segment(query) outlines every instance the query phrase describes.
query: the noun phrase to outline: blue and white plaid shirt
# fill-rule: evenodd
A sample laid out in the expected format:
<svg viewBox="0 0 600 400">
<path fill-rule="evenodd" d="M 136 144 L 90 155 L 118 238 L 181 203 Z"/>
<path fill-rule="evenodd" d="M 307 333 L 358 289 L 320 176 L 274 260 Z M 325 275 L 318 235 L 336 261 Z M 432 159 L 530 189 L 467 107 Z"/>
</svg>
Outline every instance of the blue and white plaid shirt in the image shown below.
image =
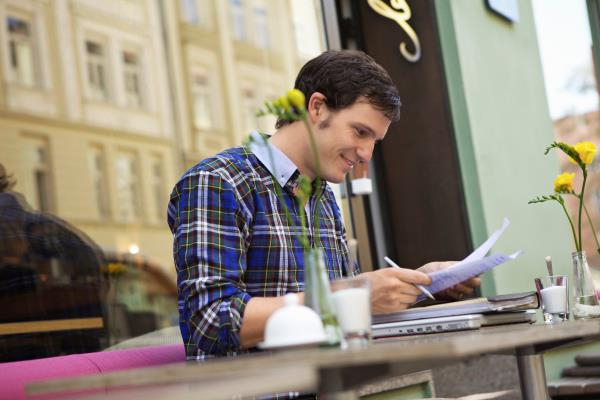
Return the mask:
<svg viewBox="0 0 600 400">
<path fill-rule="evenodd" d="M 298 204 L 293 193 L 299 177 L 298 169 L 284 154 L 272 146 L 273 166 L 268 152 L 253 145 L 251 149 L 243 147 L 232 148 L 201 162 L 186 172 L 173 189 L 168 207 L 168 222 L 174 237 L 173 250 L 178 282 L 180 325 L 188 360 L 197 360 L 210 357 L 237 354 L 240 349 L 239 334 L 246 304 L 253 297 L 283 296 L 287 293 L 304 291 L 304 264 L 302 246 L 299 240 L 301 229 Z M 311 196 L 308 206 L 310 210 L 308 236 L 310 244 L 324 249 L 326 266 L 331 280 L 349 275 L 349 255 L 341 214 L 330 187 L 324 181 L 320 189 L 323 194 L 318 203 L 316 193 Z M 292 225 L 286 219 L 281 201 L 276 195 L 274 184 L 282 186 L 282 197 L 292 215 Z M 314 243 L 314 217 L 318 206 L 320 215 L 318 243 Z"/>
</svg>

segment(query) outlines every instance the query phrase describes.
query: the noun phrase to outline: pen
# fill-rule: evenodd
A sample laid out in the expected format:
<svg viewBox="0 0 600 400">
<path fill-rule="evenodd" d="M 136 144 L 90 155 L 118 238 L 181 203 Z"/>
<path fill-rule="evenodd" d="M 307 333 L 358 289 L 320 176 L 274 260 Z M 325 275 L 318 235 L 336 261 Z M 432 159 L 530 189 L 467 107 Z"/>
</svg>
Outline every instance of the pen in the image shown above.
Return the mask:
<svg viewBox="0 0 600 400">
<path fill-rule="evenodd" d="M 428 297 L 433 300 L 435 300 L 434 296 L 424 287 L 423 286 L 418 284 L 414 284 L 422 293 Z M 398 265 L 388 257 L 387 256 L 383 259 L 391 266 L 397 268 L 402 268 Z"/>
</svg>

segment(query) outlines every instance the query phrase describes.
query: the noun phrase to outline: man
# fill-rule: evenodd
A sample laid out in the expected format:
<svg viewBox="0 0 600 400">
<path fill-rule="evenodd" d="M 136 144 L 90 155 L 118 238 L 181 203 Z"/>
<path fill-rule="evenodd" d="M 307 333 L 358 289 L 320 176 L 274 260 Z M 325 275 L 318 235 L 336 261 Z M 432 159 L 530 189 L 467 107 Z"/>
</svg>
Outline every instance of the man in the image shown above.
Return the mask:
<svg viewBox="0 0 600 400">
<path fill-rule="evenodd" d="M 300 173 L 313 181 L 318 172 L 306 129 L 301 121 L 293 122 L 278 120 L 276 132 L 269 141 L 271 152 L 260 146 L 239 147 L 227 150 L 200 163 L 186 172 L 173 189 L 168 209 L 168 222 L 174 237 L 174 257 L 178 276 L 180 325 L 188 359 L 202 359 L 214 356 L 231 355 L 254 346 L 262 339 L 267 318 L 283 304 L 283 294 L 297 291 L 303 300 L 303 269 L 302 248 L 297 238 L 299 230 L 298 207 L 294 195 Z M 326 181 L 339 184 L 355 165 L 369 161 L 376 143 L 384 139 L 390 123 L 399 117 L 400 98 L 388 73 L 366 54 L 356 51 L 327 51 L 306 64 L 299 73 L 294 86 L 305 94 L 308 119 L 314 133 L 320 161 L 320 176 Z M 305 206 L 308 211 L 309 242 L 325 249 L 325 260 L 330 280 L 348 276 L 351 270 L 342 219 L 331 190 L 325 182 L 315 191 Z M 394 312 L 409 307 L 420 293 L 414 284 L 430 285 L 430 278 L 424 273 L 445 267 L 448 263 L 430 263 L 419 270 L 386 268 L 362 274 L 372 285 L 372 309 L 374 313 Z M 283 199 L 293 214 L 293 222 L 285 218 L 282 204 L 275 194 L 276 185 L 280 185 Z M 479 282 L 475 279 L 453 288 L 453 293 L 470 293 Z M 314 216 L 318 207 L 321 222 L 316 227 Z M 319 243 L 315 243 L 314 229 L 319 229 Z"/>
<path fill-rule="evenodd" d="M 0 324 L 36 320 L 94 317 L 103 316 L 106 287 L 100 268 L 103 263 L 103 252 L 89 237 L 66 222 L 52 215 L 34 211 L 22 194 L 12 191 L 15 181 L 0 163 L 0 310 Z M 87 329 L 64 332 L 40 332 L 31 335 L 32 341 L 24 341 L 22 336 L 0 335 L 0 362 L 14 361 L 74 353 L 96 351 L 101 348 L 104 330 Z"/>
</svg>

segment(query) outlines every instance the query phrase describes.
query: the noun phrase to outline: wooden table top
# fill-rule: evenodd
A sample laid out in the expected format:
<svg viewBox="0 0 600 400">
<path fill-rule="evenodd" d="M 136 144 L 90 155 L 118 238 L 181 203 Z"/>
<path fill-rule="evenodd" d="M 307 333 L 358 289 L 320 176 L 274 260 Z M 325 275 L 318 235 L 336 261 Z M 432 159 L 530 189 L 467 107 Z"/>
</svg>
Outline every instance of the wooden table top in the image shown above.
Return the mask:
<svg viewBox="0 0 600 400">
<path fill-rule="evenodd" d="M 281 384 L 274 388 L 276 379 L 269 379 L 269 374 L 279 370 L 299 368 L 304 370 L 305 383 L 312 380 L 311 371 L 340 368 L 368 366 L 381 364 L 424 365 L 446 360 L 458 360 L 481 354 L 515 350 L 529 346 L 556 343 L 569 340 L 600 338 L 600 319 L 582 321 L 575 321 L 554 325 L 539 325 L 517 324 L 483 328 L 476 330 L 384 339 L 376 341 L 367 348 L 343 350 L 338 348 L 322 348 L 282 351 L 243 355 L 233 358 L 219 359 L 196 363 L 192 362 L 137 369 L 83 377 L 30 383 L 26 388 L 28 394 L 94 389 L 116 388 L 129 386 L 188 384 L 197 383 L 199 378 L 221 382 L 233 382 L 256 371 L 261 371 L 263 391 L 280 390 Z M 242 391 L 236 382 L 237 390 Z"/>
<path fill-rule="evenodd" d="M 8 335 L 30 333 L 35 333 L 59 331 L 69 330 L 92 329 L 98 329 L 103 327 L 103 319 L 100 317 L 90 317 L 86 318 L 81 318 L 59 319 L 35 321 L 0 323 L 0 335 Z"/>
</svg>

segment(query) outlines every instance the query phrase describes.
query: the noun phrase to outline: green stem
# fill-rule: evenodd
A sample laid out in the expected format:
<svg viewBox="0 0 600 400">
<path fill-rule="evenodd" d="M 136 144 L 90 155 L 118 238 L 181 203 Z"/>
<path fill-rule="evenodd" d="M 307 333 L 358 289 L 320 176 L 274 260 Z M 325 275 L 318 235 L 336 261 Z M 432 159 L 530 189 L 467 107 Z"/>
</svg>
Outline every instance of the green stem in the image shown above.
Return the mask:
<svg viewBox="0 0 600 400">
<path fill-rule="evenodd" d="M 319 242 L 320 236 L 320 209 L 319 205 L 321 196 L 321 173 L 320 160 L 317 146 L 312 129 L 308 121 L 306 113 L 302 118 L 304 124 L 307 129 L 312 153 L 313 153 L 315 164 L 316 169 L 315 174 L 316 172 L 315 186 L 317 190 L 317 196 L 315 200 L 315 208 L 316 206 L 314 222 L 318 225 L 313 227 L 314 233 L 314 240 L 315 246 Z"/>
<path fill-rule="evenodd" d="M 279 184 L 276 177 L 278 176 L 272 150 L 269 146 L 268 139 L 261 135 L 264 144 L 267 148 L 271 165 L 273 169 L 273 175 L 274 185 L 276 196 L 280 201 L 284 210 L 284 214 L 290 228 L 295 226 L 291 213 L 284 198 Z M 302 205 L 298 202 L 299 206 L 299 214 L 301 226 L 301 231 L 302 233 L 300 239 L 301 244 L 304 249 L 309 248 L 309 244 L 306 237 L 306 233 L 304 219 L 304 209 Z"/>
<path fill-rule="evenodd" d="M 592 222 L 592 220 L 590 216 L 586 206 L 585 207 L 585 203 L 583 203 L 583 208 L 586 214 L 588 221 L 589 225 L 593 232 L 595 241 L 596 243 L 596 248 L 599 249 L 600 249 L 600 244 L 598 240 L 595 228 Z M 582 200 L 581 200 L 582 202 L 584 201 Z"/>
<path fill-rule="evenodd" d="M 581 251 L 581 248 L 580 248 L 578 243 L 574 225 L 573 224 L 572 220 L 564 204 L 564 200 L 560 197 L 559 196 L 560 200 L 556 200 L 561 206 L 563 209 L 571 227 L 576 249 L 577 251 Z"/>
<path fill-rule="evenodd" d="M 584 195 L 585 186 L 587 178 L 587 171 L 585 167 L 582 168 L 583 172 L 583 181 L 582 183 L 579 201 L 578 222 L 579 245 L 578 251 L 582 251 L 582 222 L 581 224 L 582 216 L 582 210 Z"/>
</svg>

